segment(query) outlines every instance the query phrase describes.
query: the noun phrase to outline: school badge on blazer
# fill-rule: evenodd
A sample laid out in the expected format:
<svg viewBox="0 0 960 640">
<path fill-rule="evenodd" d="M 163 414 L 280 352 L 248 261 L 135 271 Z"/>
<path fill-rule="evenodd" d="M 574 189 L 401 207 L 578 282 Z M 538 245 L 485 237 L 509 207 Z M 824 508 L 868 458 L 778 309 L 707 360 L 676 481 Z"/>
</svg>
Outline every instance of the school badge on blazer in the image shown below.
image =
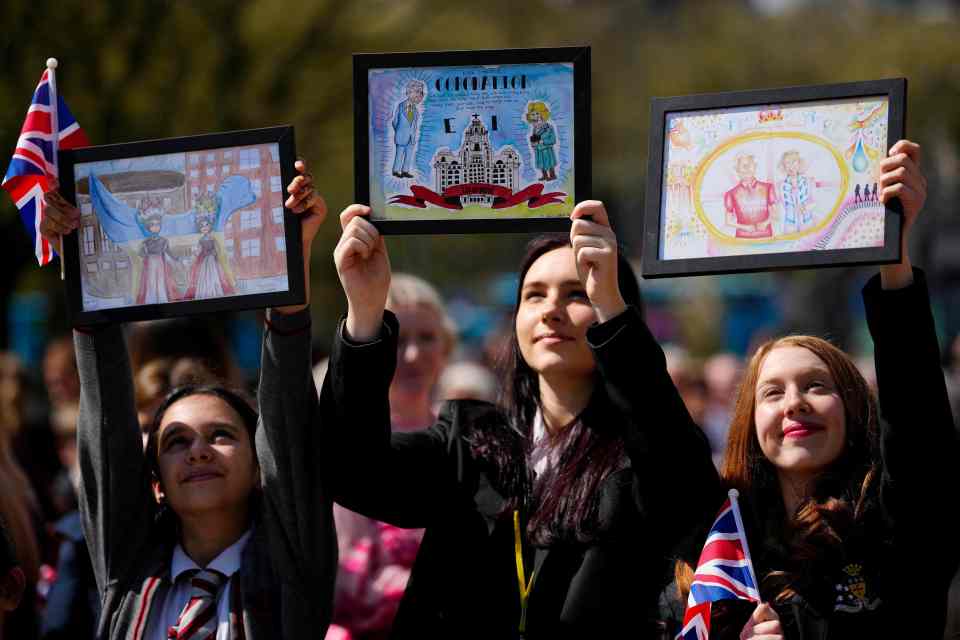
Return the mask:
<svg viewBox="0 0 960 640">
<path fill-rule="evenodd" d="M 856 613 L 862 611 L 873 611 L 881 604 L 881 600 L 872 593 L 862 565 L 858 563 L 852 563 L 845 566 L 841 573 L 842 577 L 840 582 L 835 585 L 837 593 L 834 610 L 850 613 Z"/>
</svg>

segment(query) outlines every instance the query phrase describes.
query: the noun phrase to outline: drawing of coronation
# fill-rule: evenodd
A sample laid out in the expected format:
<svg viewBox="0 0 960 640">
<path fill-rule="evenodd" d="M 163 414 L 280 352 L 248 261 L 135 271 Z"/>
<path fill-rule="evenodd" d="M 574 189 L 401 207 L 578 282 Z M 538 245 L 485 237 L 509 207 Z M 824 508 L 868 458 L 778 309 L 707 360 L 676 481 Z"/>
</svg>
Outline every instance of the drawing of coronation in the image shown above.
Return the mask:
<svg viewBox="0 0 960 640">
<path fill-rule="evenodd" d="M 518 152 L 510 145 L 503 147 L 494 155 L 489 140 L 489 133 L 478 114 L 473 114 L 471 124 L 465 131 L 462 145 L 456 155 L 448 148 L 437 149 L 432 163 L 435 171 L 436 190 L 441 193 L 447 192 L 450 187 L 466 184 L 482 184 L 499 186 L 513 191 L 519 186 L 521 161 Z M 492 204 L 494 196 L 490 194 L 471 193 L 460 197 L 462 204 Z"/>
</svg>

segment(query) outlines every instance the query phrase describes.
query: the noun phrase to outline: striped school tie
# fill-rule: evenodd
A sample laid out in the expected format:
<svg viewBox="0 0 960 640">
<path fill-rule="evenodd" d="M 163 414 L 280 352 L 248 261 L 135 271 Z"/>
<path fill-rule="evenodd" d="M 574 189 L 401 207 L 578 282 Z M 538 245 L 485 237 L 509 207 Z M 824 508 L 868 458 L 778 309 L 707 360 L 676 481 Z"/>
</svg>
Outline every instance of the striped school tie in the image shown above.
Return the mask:
<svg viewBox="0 0 960 640">
<path fill-rule="evenodd" d="M 221 573 L 213 570 L 195 570 L 189 578 L 191 586 L 190 596 L 179 616 L 176 625 L 168 628 L 168 640 L 215 640 L 218 625 L 217 610 L 217 595 L 228 579 Z"/>
</svg>

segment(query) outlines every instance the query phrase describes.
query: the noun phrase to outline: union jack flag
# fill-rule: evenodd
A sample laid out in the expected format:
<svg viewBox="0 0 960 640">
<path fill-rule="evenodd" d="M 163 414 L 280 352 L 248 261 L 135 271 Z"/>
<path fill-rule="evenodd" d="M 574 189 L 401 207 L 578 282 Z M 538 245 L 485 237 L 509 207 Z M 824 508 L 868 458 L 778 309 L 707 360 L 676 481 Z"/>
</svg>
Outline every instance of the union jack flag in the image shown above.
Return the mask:
<svg viewBox="0 0 960 640">
<path fill-rule="evenodd" d="M 676 636 L 680 640 L 706 640 L 709 636 L 711 603 L 719 600 L 740 599 L 758 603 L 761 601 L 738 505 L 736 490 L 730 490 L 728 499 L 724 503 L 709 532 L 697 566 L 689 594 L 681 632 Z"/>
<path fill-rule="evenodd" d="M 58 177 L 56 148 L 67 149 L 88 146 L 89 141 L 70 111 L 62 97 L 57 95 L 55 89 L 55 79 L 51 79 L 51 70 L 47 69 L 43 73 L 35 91 L 10 164 L 1 186 L 10 193 L 12 199 L 19 210 L 24 224 L 33 242 L 38 263 L 43 266 L 52 260 L 53 250 L 49 243 L 39 234 L 39 226 L 44 214 L 43 194 L 50 190 L 51 181 Z M 53 122 L 57 123 L 58 135 L 56 140 L 53 135 Z M 56 96 L 56 103 L 52 109 L 51 95 Z"/>
</svg>

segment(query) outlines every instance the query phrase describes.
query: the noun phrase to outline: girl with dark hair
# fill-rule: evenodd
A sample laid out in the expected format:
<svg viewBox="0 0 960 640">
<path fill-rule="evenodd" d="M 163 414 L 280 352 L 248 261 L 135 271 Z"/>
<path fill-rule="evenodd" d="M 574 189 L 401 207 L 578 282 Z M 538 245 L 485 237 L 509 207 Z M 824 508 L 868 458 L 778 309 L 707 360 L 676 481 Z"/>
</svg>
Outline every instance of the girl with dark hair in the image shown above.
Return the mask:
<svg viewBox="0 0 960 640">
<path fill-rule="evenodd" d="M 340 464 L 334 498 L 348 508 L 398 526 L 427 529 L 393 628 L 393 637 L 542 638 L 621 636 L 658 637 L 657 597 L 669 573 L 669 552 L 700 519 L 718 495 L 719 483 L 705 438 L 690 418 L 667 373 L 664 356 L 639 315 L 640 291 L 628 265 L 620 254 L 603 204 L 590 200 L 575 207 L 570 235 L 534 240 L 521 266 L 511 354 L 504 375 L 506 409 L 478 401 L 447 402 L 436 424 L 423 431 L 391 434 L 388 392 L 396 361 L 399 326 L 385 305 L 391 275 L 384 239 L 367 219 L 368 207 L 353 204 L 340 215 L 344 232 L 333 255 L 349 306 L 337 334 L 320 403 L 337 429 L 334 436 Z"/>
<path fill-rule="evenodd" d="M 851 357 L 824 340 L 809 336 L 789 336 L 764 343 L 751 358 L 738 396 L 721 474 L 728 485 L 739 490 L 749 543 L 764 603 L 754 608 L 740 601 L 716 605 L 710 638 L 818 640 L 840 638 L 941 638 L 944 627 L 946 595 L 957 563 L 956 530 L 941 520 L 941 492 L 954 484 L 952 468 L 960 453 L 939 361 L 939 351 L 923 272 L 911 268 L 906 241 L 926 197 L 926 181 L 920 171 L 920 146 L 908 141 L 899 141 L 880 164 L 881 202 L 897 197 L 903 206 L 902 262 L 882 268 L 863 290 L 868 325 L 874 340 L 880 407 Z M 682 588 L 689 588 L 690 567 L 680 564 L 677 578 Z"/>
<path fill-rule="evenodd" d="M 102 606 L 96 633 L 97 640 L 180 640 L 293 639 L 322 637 L 330 619 L 336 552 L 331 507 L 324 485 L 325 464 L 314 455 L 323 437 L 310 370 L 309 312 L 302 306 L 269 309 L 263 347 L 257 412 L 238 394 L 218 386 L 192 386 L 174 390 L 157 409 L 144 451 L 134 401 L 133 378 L 122 332 L 117 325 L 90 327 L 74 333 L 81 389 L 78 435 L 81 473 L 80 511 Z M 304 261 L 309 265 L 310 245 L 327 211 L 302 163 L 296 163 L 299 174 L 289 185 L 288 208 L 301 215 Z M 52 196 L 41 230 L 49 238 L 75 229 L 80 212 Z"/>
</svg>

